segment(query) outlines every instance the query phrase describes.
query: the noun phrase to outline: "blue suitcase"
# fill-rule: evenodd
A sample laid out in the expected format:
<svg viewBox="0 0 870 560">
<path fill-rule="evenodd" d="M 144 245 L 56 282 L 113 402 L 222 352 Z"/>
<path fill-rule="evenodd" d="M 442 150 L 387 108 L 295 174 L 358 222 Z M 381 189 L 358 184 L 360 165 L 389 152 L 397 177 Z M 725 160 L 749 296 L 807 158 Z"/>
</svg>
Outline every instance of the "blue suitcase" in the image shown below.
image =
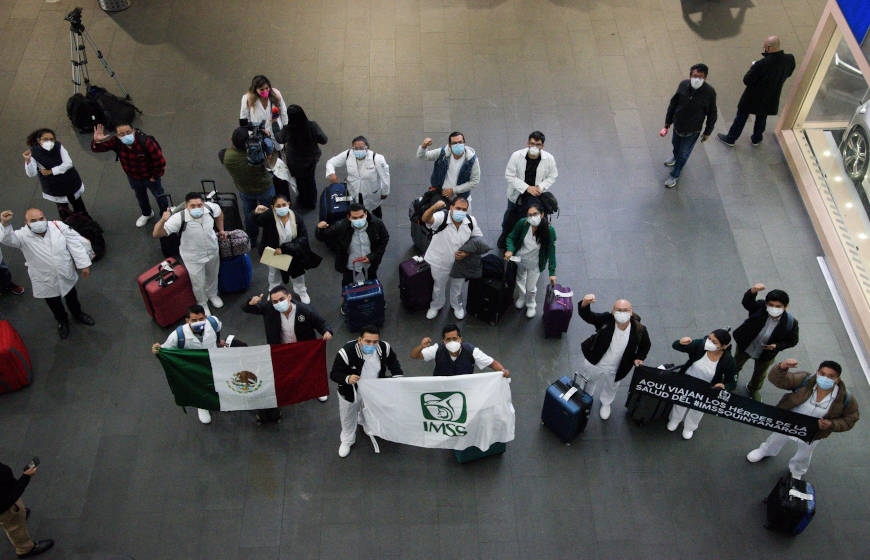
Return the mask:
<svg viewBox="0 0 870 560">
<path fill-rule="evenodd" d="M 593 404 L 593 397 L 577 384 L 577 374 L 575 373 L 573 380 L 565 376 L 557 380 L 547 388 L 541 414 L 543 424 L 559 436 L 563 442 L 568 444 L 585 429 Z"/>
<path fill-rule="evenodd" d="M 767 529 L 795 535 L 800 534 L 812 520 L 816 509 L 815 492 L 812 484 L 806 481 L 793 479 L 790 473 L 786 473 L 777 483 L 765 501 L 767 508 Z"/>
<path fill-rule="evenodd" d="M 319 204 L 319 220 L 324 221 L 331 225 L 340 220 L 346 218 L 348 213 L 350 204 L 354 199 L 348 194 L 346 184 L 342 183 L 331 184 L 322 191 Z"/>
<path fill-rule="evenodd" d="M 455 457 L 460 464 L 466 463 L 486 457 L 503 454 L 506 450 L 506 444 L 502 442 L 494 442 L 485 452 L 474 445 L 463 450 L 454 450 Z"/>
<path fill-rule="evenodd" d="M 232 258 L 221 260 L 220 265 L 218 283 L 218 288 L 220 293 L 240 292 L 245 291 L 250 287 L 252 280 L 253 272 L 251 259 L 248 254 L 243 254 Z"/>
<path fill-rule="evenodd" d="M 363 283 L 351 284 L 344 287 L 342 293 L 346 324 L 350 331 L 357 333 L 367 325 L 383 326 L 385 316 L 385 302 L 382 284 L 377 278 Z"/>
</svg>

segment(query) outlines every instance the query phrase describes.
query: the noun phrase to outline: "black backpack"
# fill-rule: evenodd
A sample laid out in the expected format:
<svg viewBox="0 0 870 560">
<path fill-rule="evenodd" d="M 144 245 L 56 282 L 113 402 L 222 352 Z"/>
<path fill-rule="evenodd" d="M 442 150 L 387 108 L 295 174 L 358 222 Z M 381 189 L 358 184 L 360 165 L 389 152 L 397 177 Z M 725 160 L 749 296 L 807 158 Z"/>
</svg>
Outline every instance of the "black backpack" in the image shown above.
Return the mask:
<svg viewBox="0 0 870 560">
<path fill-rule="evenodd" d="M 66 108 L 68 116 L 74 128 L 81 133 L 93 132 L 94 128 L 97 124 L 106 124 L 104 115 L 98 104 L 94 101 L 87 98 L 79 92 L 68 99 Z"/>
<path fill-rule="evenodd" d="M 60 216 L 64 223 L 90 242 L 95 255 L 92 260 L 95 262 L 101 259 L 105 255 L 107 246 L 103 234 L 103 230 L 99 224 L 85 212 L 69 212 L 65 210 L 59 210 Z"/>
<path fill-rule="evenodd" d="M 89 86 L 87 93 L 87 99 L 96 104 L 102 112 L 104 116 L 104 124 L 112 129 L 116 128 L 119 124 L 132 124 L 136 114 L 142 112 L 136 106 L 129 101 L 116 96 L 107 91 L 106 89 L 98 86 Z"/>
</svg>

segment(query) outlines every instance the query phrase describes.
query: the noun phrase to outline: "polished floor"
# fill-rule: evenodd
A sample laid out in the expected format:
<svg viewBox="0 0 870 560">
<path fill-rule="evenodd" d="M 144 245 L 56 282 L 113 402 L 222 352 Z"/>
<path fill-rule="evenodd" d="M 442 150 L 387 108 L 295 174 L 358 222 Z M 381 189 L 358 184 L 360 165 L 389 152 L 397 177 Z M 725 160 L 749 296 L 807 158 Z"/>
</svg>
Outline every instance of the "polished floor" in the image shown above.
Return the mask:
<svg viewBox="0 0 870 560">
<path fill-rule="evenodd" d="M 512 311 L 495 329 L 466 318 L 463 334 L 512 370 L 518 434 L 503 456 L 460 467 L 449 452 L 382 443 L 379 457 L 361 439 L 347 459 L 339 459 L 337 397 L 287 408 L 281 425 L 258 428 L 247 413 L 217 414 L 209 427 L 175 406 L 150 346 L 168 335 L 145 315 L 134 277 L 161 258 L 158 243 L 132 225 L 139 212 L 115 158 L 87 151 L 88 138 L 73 132 L 64 113 L 70 75 L 67 14 L 71 1 L 0 0 L 0 201 L 19 216 L 32 204 L 53 212 L 21 167 L 25 135 L 39 126 L 55 127 L 86 183 L 86 203 L 106 230 L 109 254 L 80 285 L 81 299 L 98 326 L 74 326 L 69 340 L 59 341 L 45 303 L 33 300 L 20 252 L 2 249 L 26 296 L 0 296 L 0 312 L 18 328 L 31 350 L 37 375 L 32 388 L 0 397 L 0 462 L 21 466 L 35 453 L 43 464 L 24 497 L 34 511 L 29 524 L 34 536 L 57 539 L 49 559 L 115 553 L 143 559 L 464 558 L 865 558 L 870 537 L 870 504 L 866 421 L 821 443 L 807 477 L 818 490 L 818 515 L 805 534 L 793 539 L 765 531 L 762 500 L 786 467 L 788 455 L 750 466 L 743 456 L 766 436 L 759 430 L 708 416 L 689 443 L 659 425 L 640 430 L 626 420 L 619 406 L 606 424 L 594 418 L 577 443 L 567 448 L 539 424 L 539 411 L 546 384 L 581 364 L 579 345 L 592 329 L 576 317 L 562 340 L 543 340 L 541 324 Z M 746 133 L 732 150 L 713 139 L 693 152 L 676 191 L 663 188 L 670 142 L 658 137 L 669 97 L 692 63 L 706 61 L 719 101 L 717 132 L 725 131 L 734 115 L 743 73 L 772 32 L 801 60 L 824 3 L 820 0 L 447 0 L 317 1 L 133 0 L 133 8 L 111 17 L 84 1 L 84 25 L 144 114 L 138 124 L 162 143 L 168 163 L 164 184 L 178 199 L 208 176 L 232 188 L 216 157 L 237 124 L 239 99 L 253 74 L 266 73 L 289 101 L 301 104 L 329 136 L 325 157 L 347 148 L 355 135 L 364 133 L 391 165 L 393 192 L 384 207 L 392 237 L 380 274 L 389 294 L 384 338 L 396 345 L 408 373 L 428 376 L 430 368 L 405 357 L 423 336 L 437 337 L 442 323 L 400 308 L 397 265 L 411 250 L 406 206 L 427 183 L 431 166 L 414 158 L 415 146 L 428 135 L 443 143 L 450 130 L 461 129 L 480 156 L 483 178 L 473 195 L 473 211 L 494 243 L 505 203 L 504 165 L 533 129 L 543 130 L 561 173 L 553 189 L 561 204 L 557 275 L 578 294 L 596 293 L 601 311 L 618 297 L 628 297 L 649 328 L 654 343 L 648 362 L 677 361 L 671 341 L 741 323 L 741 293 L 756 281 L 788 290 L 801 330 L 801 344 L 787 354 L 812 369 L 822 358 L 842 361 L 847 385 L 863 405 L 870 392 L 816 261 L 821 251 L 773 133 L 754 149 Z M 338 328 L 330 353 L 351 336 L 340 323 L 338 278 L 329 259 L 308 277 L 313 303 Z M 219 315 L 229 330 L 254 343 L 263 341 L 262 323 L 238 310 L 246 295 L 229 295 Z M 91 79 L 117 91 L 89 46 Z M 252 294 L 265 288 L 265 271 L 257 267 Z M 768 384 L 763 398 L 774 403 L 781 392 Z M 0 559 L 15 556 L 3 542 Z"/>
</svg>

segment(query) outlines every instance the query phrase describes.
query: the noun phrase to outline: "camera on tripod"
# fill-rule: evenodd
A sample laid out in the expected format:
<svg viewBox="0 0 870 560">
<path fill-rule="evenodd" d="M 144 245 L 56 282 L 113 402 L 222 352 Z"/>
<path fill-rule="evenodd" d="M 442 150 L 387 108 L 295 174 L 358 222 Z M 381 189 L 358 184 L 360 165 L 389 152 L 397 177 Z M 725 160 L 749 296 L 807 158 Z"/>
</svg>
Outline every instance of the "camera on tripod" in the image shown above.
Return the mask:
<svg viewBox="0 0 870 560">
<path fill-rule="evenodd" d="M 84 30 L 84 27 L 82 23 L 82 7 L 77 7 L 70 11 L 64 19 L 64 20 L 70 22 L 71 28 L 74 32 L 79 32 Z"/>
</svg>

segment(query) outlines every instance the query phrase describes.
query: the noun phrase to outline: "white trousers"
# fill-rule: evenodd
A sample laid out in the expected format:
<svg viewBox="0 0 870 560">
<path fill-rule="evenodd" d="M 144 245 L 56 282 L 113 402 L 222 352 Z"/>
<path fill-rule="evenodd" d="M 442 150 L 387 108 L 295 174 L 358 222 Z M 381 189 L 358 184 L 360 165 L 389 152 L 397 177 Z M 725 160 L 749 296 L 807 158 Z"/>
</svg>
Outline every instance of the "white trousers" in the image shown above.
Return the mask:
<svg viewBox="0 0 870 560">
<path fill-rule="evenodd" d="M 766 456 L 776 456 L 787 442 L 790 440 L 796 441 L 797 447 L 796 451 L 789 462 L 789 468 L 791 473 L 794 478 L 799 479 L 806 473 L 809 467 L 814 449 L 821 440 L 815 440 L 809 444 L 793 436 L 790 436 L 775 432 L 772 432 L 764 442 L 759 446 L 759 450 Z"/>
<path fill-rule="evenodd" d="M 462 296 L 466 281 L 462 278 L 451 278 L 449 275 L 451 269 L 443 269 L 431 267 L 434 284 L 430 308 L 435 309 L 440 309 L 444 306 L 446 297 L 446 290 L 449 283 L 450 299 L 450 305 L 454 310 L 463 308 Z"/>
<path fill-rule="evenodd" d="M 192 286 L 193 293 L 197 303 L 202 305 L 207 304 L 209 298 L 214 297 L 218 295 L 218 278 L 220 263 L 219 255 L 215 254 L 213 258 L 205 263 L 193 263 L 183 262 L 189 274 Z"/>
<path fill-rule="evenodd" d="M 283 281 L 281 275 L 281 270 L 267 265 L 268 273 L 268 289 L 270 290 L 276 286 L 283 284 Z M 307 288 L 305 282 L 305 275 L 303 274 L 296 278 L 290 278 L 293 292 L 298 295 L 307 294 Z"/>
<path fill-rule="evenodd" d="M 620 382 L 616 382 L 616 371 L 608 371 L 590 363 L 584 357 L 584 363 L 582 373 L 587 380 L 587 385 L 591 383 L 591 389 L 587 389 L 588 393 L 593 396 L 598 393 L 601 405 L 609 405 L 614 401 Z"/>
<path fill-rule="evenodd" d="M 518 264 L 516 280 L 516 287 L 518 294 L 518 298 L 525 298 L 526 307 L 533 310 L 536 306 L 537 284 L 541 274 L 537 262 L 536 258 L 534 263 L 522 261 Z"/>
<path fill-rule="evenodd" d="M 673 422 L 678 423 L 683 420 L 683 427 L 685 431 L 694 432 L 697 428 L 705 413 L 685 407 L 674 405 L 669 416 L 669 422 Z"/>
<path fill-rule="evenodd" d="M 338 400 L 341 428 L 340 439 L 341 443 L 351 445 L 355 443 L 357 429 L 357 425 L 361 423 L 360 415 L 361 409 L 361 399 L 357 397 L 354 402 L 348 402 L 344 397 L 339 394 L 337 400 Z"/>
</svg>

